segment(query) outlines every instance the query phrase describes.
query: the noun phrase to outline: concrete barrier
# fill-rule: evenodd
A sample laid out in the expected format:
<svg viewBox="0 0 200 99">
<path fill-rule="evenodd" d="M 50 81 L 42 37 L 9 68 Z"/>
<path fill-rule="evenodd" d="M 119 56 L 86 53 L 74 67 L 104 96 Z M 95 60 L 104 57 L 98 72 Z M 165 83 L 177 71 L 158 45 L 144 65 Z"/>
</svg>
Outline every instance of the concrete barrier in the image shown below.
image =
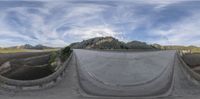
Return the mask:
<svg viewBox="0 0 200 99">
<path fill-rule="evenodd" d="M 180 61 L 182 65 L 182 66 L 186 72 L 190 75 L 191 78 L 195 78 L 195 80 L 200 81 L 200 74 L 199 74 L 194 71 L 186 64 L 182 58 L 183 53 L 181 51 L 177 51 L 177 57 Z"/>
<path fill-rule="evenodd" d="M 52 86 L 61 79 L 65 71 L 65 70 L 73 55 L 72 53 L 68 58 L 58 70 L 52 74 L 46 77 L 40 79 L 34 80 L 24 81 L 20 80 L 16 80 L 10 79 L 0 75 L 0 87 L 7 89 L 18 90 L 32 90 L 41 89 Z"/>
</svg>

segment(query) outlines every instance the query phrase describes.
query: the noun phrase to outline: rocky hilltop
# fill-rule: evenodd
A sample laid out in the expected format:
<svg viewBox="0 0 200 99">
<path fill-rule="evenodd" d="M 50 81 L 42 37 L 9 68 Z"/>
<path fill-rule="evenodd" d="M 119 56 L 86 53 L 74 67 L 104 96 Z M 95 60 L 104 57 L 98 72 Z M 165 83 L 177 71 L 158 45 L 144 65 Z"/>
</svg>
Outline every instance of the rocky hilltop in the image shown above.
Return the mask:
<svg viewBox="0 0 200 99">
<path fill-rule="evenodd" d="M 95 37 L 97 38 L 93 38 L 86 40 L 84 40 L 81 42 L 72 43 L 70 46 L 71 48 L 82 49 L 157 49 L 154 46 L 150 45 L 146 44 L 148 43 L 137 41 L 133 41 L 126 43 L 118 40 L 118 39 L 111 37 Z"/>
<path fill-rule="evenodd" d="M 39 44 L 34 46 L 29 44 L 25 44 L 25 45 L 18 46 L 8 47 L 11 49 L 36 49 L 40 50 L 45 49 L 51 49 L 51 47 L 49 47 Z"/>
</svg>

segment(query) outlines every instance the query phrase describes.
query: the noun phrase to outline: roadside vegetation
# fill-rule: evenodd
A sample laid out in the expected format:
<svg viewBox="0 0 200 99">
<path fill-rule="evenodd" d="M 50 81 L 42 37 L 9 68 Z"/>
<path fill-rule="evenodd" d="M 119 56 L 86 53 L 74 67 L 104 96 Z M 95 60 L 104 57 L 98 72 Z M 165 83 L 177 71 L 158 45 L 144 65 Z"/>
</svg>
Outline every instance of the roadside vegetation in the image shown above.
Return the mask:
<svg viewBox="0 0 200 99">
<path fill-rule="evenodd" d="M 70 47 L 68 46 L 63 49 L 61 49 L 59 56 L 62 62 L 64 62 L 70 55 L 72 51 Z"/>
<path fill-rule="evenodd" d="M 50 56 L 49 63 L 51 67 L 50 68 L 51 70 L 56 71 L 66 60 L 70 55 L 72 51 L 70 47 L 68 46 L 58 51 L 56 51 L 52 52 Z"/>
</svg>

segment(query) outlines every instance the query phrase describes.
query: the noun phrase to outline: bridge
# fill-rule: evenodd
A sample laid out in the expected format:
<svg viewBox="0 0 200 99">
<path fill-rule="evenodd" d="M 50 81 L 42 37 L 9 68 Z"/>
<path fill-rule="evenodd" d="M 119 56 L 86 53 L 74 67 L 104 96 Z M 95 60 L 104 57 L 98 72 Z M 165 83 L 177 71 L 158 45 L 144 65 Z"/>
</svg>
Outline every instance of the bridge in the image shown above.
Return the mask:
<svg viewBox="0 0 200 99">
<path fill-rule="evenodd" d="M 181 58 L 181 52 L 171 50 L 169 51 L 143 51 L 139 52 L 129 51 L 107 51 L 87 50 L 75 49 L 69 58 L 65 62 L 57 71 L 46 77 L 34 80 L 16 80 L 7 78 L 3 76 L 0 76 L 0 97 L 3 99 L 24 99 L 22 98 L 31 99 L 117 99 L 121 99 L 148 98 L 185 99 L 196 99 L 200 98 L 200 75 L 195 72 L 189 68 Z"/>
</svg>

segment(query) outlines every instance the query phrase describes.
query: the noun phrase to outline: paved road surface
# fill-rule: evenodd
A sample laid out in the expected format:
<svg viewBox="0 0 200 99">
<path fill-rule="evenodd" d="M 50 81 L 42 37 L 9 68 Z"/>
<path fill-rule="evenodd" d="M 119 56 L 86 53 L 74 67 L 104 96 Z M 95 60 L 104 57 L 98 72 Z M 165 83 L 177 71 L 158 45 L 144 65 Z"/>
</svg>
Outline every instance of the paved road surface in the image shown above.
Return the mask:
<svg viewBox="0 0 200 99">
<path fill-rule="evenodd" d="M 179 99 L 200 99 L 200 85 L 199 81 L 200 77 L 194 73 L 182 63 L 179 57 L 175 51 L 163 51 L 141 52 L 120 52 L 102 51 L 80 50 L 74 50 L 73 56 L 67 68 L 64 76 L 59 83 L 57 83 L 54 87 L 40 90 L 32 91 L 20 91 L 16 92 L 10 91 L 6 91 L 0 88 L 0 97 L 3 99 L 121 99 L 146 98 Z"/>
</svg>

